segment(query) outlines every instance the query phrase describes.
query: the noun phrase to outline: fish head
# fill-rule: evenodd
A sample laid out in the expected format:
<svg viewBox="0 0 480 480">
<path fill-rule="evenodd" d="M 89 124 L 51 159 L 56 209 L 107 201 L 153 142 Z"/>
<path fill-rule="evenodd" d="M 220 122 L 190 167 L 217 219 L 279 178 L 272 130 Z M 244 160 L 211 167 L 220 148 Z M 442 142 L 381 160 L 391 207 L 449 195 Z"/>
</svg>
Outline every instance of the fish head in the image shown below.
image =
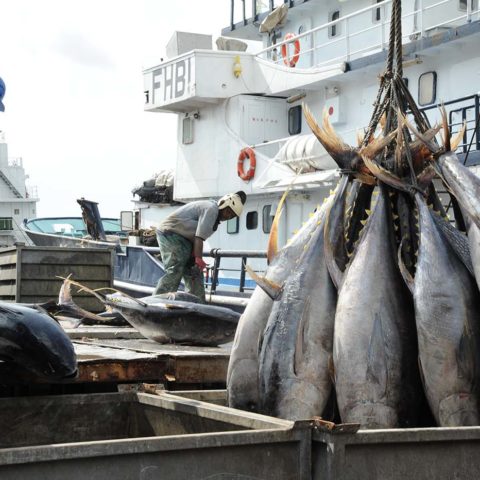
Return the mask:
<svg viewBox="0 0 480 480">
<path fill-rule="evenodd" d="M 0 307 L 0 320 L 2 335 L 2 340 L 0 344 L 0 355 L 4 359 L 28 370 L 42 377 L 58 379 L 75 377 L 77 373 L 77 361 L 73 345 L 69 338 L 60 325 L 52 318 L 46 314 L 27 307 L 2 303 Z"/>
</svg>

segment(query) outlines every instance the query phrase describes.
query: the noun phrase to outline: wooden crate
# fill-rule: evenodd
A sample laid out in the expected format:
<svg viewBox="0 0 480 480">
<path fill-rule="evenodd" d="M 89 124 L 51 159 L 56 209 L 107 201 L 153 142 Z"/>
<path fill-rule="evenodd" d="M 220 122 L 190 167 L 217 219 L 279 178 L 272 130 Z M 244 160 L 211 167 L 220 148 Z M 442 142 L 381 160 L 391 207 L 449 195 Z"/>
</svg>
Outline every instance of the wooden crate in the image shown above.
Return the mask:
<svg viewBox="0 0 480 480">
<path fill-rule="evenodd" d="M 77 248 L 47 247 L 41 246 L 17 246 L 0 250 L 0 300 L 22 303 L 42 303 L 52 299 L 57 300 L 63 280 L 57 277 L 66 277 L 72 273 L 72 279 L 93 289 L 113 286 L 113 249 Z M 72 289 L 74 301 L 81 307 L 92 312 L 99 312 L 104 311 L 104 307 L 97 299 L 85 293 L 77 293 L 75 288 Z"/>
</svg>

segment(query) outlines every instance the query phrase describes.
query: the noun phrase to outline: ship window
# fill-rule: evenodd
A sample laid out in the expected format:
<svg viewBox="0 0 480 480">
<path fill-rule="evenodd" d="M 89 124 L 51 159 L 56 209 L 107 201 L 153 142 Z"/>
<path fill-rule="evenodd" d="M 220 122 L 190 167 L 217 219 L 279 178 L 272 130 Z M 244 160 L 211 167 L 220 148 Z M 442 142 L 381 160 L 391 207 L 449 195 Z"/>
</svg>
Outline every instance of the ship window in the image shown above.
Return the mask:
<svg viewBox="0 0 480 480">
<path fill-rule="evenodd" d="M 262 216 L 262 226 L 263 232 L 267 234 L 270 233 L 274 217 L 274 212 L 272 212 L 272 205 L 266 205 L 263 207 Z"/>
<path fill-rule="evenodd" d="M 291 107 L 288 112 L 288 130 L 290 135 L 295 135 L 301 133 L 302 123 L 302 109 L 301 105 L 296 105 L 298 106 Z"/>
<path fill-rule="evenodd" d="M 192 144 L 193 142 L 193 118 L 191 117 L 184 117 L 182 123 L 182 143 L 185 144 Z"/>
<path fill-rule="evenodd" d="M 227 233 L 230 234 L 235 234 L 239 232 L 239 217 L 235 217 L 227 221 Z"/>
<path fill-rule="evenodd" d="M 436 90 L 437 76 L 436 72 L 424 72 L 419 78 L 418 89 L 418 102 L 420 106 L 430 105 L 435 102 L 436 98 Z"/>
<path fill-rule="evenodd" d="M 7 217 L 4 217 L 0 218 L 0 230 L 11 230 L 13 229 L 12 224 L 12 218 Z"/>
<path fill-rule="evenodd" d="M 18 209 L 14 209 L 14 213 L 15 215 L 19 215 L 20 214 L 20 210 Z"/>
<path fill-rule="evenodd" d="M 336 36 L 340 34 L 340 23 L 336 23 L 329 28 L 329 37 L 331 38 Z M 329 21 L 334 21 L 339 19 L 340 17 L 340 12 L 341 11 L 337 10 L 333 12 L 330 15 Z"/>
<path fill-rule="evenodd" d="M 255 211 L 251 211 L 253 212 L 248 212 L 246 216 L 246 226 L 248 230 L 253 230 L 257 228 L 258 224 L 258 213 Z"/>
<path fill-rule="evenodd" d="M 381 7 L 373 9 L 373 19 L 374 23 L 379 22 L 382 20 L 382 9 L 385 7 Z M 380 3 L 385 0 L 377 0 L 373 3 Z"/>
</svg>

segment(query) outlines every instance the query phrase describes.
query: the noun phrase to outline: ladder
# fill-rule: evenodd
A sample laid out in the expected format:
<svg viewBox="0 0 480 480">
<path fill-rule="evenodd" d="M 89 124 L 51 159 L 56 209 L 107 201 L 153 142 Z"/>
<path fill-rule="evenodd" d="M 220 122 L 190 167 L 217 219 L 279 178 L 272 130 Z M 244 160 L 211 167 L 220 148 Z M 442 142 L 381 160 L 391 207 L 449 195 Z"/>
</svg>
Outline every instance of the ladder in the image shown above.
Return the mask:
<svg viewBox="0 0 480 480">
<path fill-rule="evenodd" d="M 15 197 L 19 198 L 23 198 L 22 194 L 18 191 L 18 190 L 11 182 L 2 170 L 0 168 L 0 177 L 5 183 L 15 196 Z"/>
</svg>

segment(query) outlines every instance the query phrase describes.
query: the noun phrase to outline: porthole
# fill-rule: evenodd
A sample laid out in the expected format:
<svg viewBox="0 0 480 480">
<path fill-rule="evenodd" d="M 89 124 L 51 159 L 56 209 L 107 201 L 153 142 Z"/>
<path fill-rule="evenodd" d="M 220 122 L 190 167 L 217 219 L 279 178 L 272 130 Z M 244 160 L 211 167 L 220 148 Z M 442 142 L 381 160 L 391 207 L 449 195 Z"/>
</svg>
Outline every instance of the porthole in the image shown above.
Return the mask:
<svg viewBox="0 0 480 480">
<path fill-rule="evenodd" d="M 182 143 L 185 144 L 192 144 L 193 142 L 193 118 L 191 117 L 184 117 L 182 123 Z"/>
<path fill-rule="evenodd" d="M 266 205 L 263 207 L 262 214 L 262 226 L 263 232 L 267 234 L 270 233 L 274 217 L 274 212 L 272 212 L 272 205 Z"/>
<path fill-rule="evenodd" d="M 423 73 L 419 78 L 418 89 L 418 102 L 420 106 L 424 106 L 432 104 L 436 101 L 436 92 L 437 76 L 436 72 L 432 71 Z"/>
<path fill-rule="evenodd" d="M 337 23 L 329 27 L 329 36 L 330 38 L 335 37 L 340 34 L 340 23 Z M 334 21 L 339 19 L 340 17 L 340 12 L 341 11 L 337 10 L 333 12 L 332 12 L 329 17 L 329 21 Z"/>
<path fill-rule="evenodd" d="M 246 218 L 246 226 L 247 230 L 253 230 L 257 228 L 258 224 L 258 214 L 256 211 L 252 211 L 247 213 Z"/>
<path fill-rule="evenodd" d="M 227 221 L 227 233 L 230 234 L 237 234 L 239 231 L 239 217 L 235 217 Z"/>
<path fill-rule="evenodd" d="M 301 133 L 302 125 L 302 108 L 300 104 L 296 106 L 292 107 L 288 110 L 288 131 L 290 135 L 295 135 Z"/>
</svg>

